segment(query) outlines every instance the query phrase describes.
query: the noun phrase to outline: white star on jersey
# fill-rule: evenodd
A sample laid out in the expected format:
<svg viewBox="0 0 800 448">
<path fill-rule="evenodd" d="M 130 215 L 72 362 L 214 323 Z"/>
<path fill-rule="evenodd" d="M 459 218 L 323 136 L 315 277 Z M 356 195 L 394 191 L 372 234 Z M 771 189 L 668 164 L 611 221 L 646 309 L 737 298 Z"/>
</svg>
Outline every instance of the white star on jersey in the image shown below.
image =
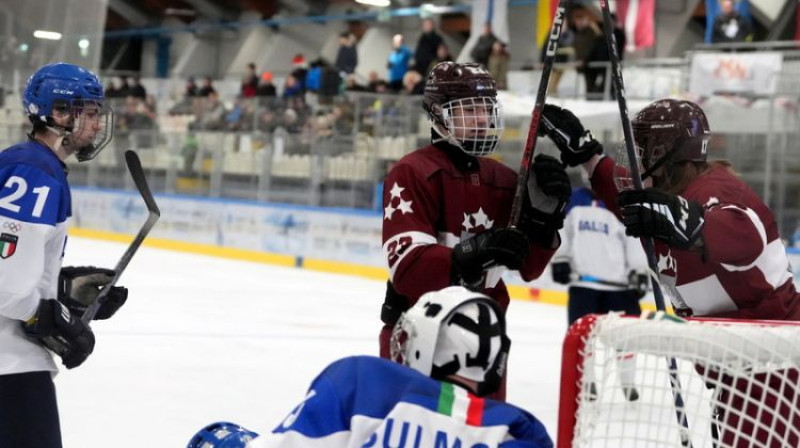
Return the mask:
<svg viewBox="0 0 800 448">
<path fill-rule="evenodd" d="M 466 233 L 473 229 L 483 226 L 483 229 L 486 230 L 492 228 L 494 221 L 489 219 L 488 215 L 482 210 L 481 206 L 476 213 L 464 213 L 464 221 L 461 223 Z"/>
<path fill-rule="evenodd" d="M 384 219 L 391 220 L 394 212 L 398 210 L 402 212 L 402 214 L 413 213 L 411 206 L 414 201 L 407 201 L 402 199 L 402 192 L 406 189 L 395 182 L 390 192 L 390 198 L 384 212 Z M 392 205 L 395 199 L 400 199 L 396 206 Z"/>
</svg>

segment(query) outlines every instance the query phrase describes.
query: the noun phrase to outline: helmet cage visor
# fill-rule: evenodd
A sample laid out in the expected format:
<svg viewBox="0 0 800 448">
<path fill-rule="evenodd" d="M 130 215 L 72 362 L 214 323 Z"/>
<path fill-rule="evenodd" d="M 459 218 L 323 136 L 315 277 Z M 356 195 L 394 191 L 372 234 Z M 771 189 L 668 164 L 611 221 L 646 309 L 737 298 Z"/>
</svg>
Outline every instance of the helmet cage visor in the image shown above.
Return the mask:
<svg viewBox="0 0 800 448">
<path fill-rule="evenodd" d="M 82 162 L 93 159 L 111 140 L 113 136 L 114 118 L 113 110 L 101 101 L 93 100 L 74 99 L 70 101 L 61 101 L 54 102 L 53 111 L 54 116 L 63 114 L 69 116 L 66 124 L 62 126 L 67 133 L 63 144 L 74 152 L 78 160 Z"/>
<path fill-rule="evenodd" d="M 502 112 L 502 107 L 495 97 L 484 96 L 454 99 L 442 105 L 442 118 L 450 140 L 458 145 L 466 153 L 475 156 L 484 156 L 492 153 L 499 142 L 504 130 L 504 120 Z"/>
</svg>

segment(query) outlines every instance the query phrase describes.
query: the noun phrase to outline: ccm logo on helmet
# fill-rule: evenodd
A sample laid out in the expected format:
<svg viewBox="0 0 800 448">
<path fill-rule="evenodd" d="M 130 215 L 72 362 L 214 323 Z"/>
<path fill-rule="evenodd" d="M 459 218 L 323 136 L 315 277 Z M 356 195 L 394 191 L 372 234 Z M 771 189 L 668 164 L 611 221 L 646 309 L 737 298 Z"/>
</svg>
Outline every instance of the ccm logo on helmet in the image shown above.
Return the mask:
<svg viewBox="0 0 800 448">
<path fill-rule="evenodd" d="M 74 92 L 70 90 L 59 89 L 55 89 L 51 92 L 53 93 L 65 95 L 73 95 L 74 93 Z"/>
</svg>

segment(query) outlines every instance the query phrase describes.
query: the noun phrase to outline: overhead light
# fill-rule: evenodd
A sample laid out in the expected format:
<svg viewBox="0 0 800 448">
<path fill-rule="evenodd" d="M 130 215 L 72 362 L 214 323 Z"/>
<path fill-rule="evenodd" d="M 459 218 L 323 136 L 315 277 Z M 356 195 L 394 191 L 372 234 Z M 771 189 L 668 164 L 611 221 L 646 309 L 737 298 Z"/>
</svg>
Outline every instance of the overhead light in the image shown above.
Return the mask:
<svg viewBox="0 0 800 448">
<path fill-rule="evenodd" d="M 382 7 L 386 7 L 390 5 L 390 0 L 354 0 L 358 3 L 373 6 Z"/>
<path fill-rule="evenodd" d="M 88 49 L 90 45 L 90 41 L 89 40 L 85 38 L 81 38 L 78 42 L 78 47 L 81 49 Z"/>
<path fill-rule="evenodd" d="M 62 34 L 58 32 L 42 30 L 37 30 L 33 32 L 33 36 L 40 39 L 53 40 L 59 40 L 62 38 Z"/>
</svg>

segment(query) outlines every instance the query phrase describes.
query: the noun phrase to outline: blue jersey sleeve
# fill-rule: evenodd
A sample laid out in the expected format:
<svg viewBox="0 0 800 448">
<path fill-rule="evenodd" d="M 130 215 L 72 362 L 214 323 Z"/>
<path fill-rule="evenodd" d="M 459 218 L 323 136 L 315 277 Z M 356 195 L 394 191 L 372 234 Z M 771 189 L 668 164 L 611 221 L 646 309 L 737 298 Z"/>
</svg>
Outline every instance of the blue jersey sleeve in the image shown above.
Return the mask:
<svg viewBox="0 0 800 448">
<path fill-rule="evenodd" d="M 349 429 L 349 415 L 344 412 L 341 394 L 347 394 L 347 390 L 341 390 L 329 376 L 335 373 L 338 365 L 334 364 L 321 373 L 312 383 L 303 401 L 293 409 L 287 417 L 274 429 L 273 433 L 284 433 L 290 431 L 295 431 L 304 437 L 313 438 L 319 438 L 331 435 Z"/>
</svg>

